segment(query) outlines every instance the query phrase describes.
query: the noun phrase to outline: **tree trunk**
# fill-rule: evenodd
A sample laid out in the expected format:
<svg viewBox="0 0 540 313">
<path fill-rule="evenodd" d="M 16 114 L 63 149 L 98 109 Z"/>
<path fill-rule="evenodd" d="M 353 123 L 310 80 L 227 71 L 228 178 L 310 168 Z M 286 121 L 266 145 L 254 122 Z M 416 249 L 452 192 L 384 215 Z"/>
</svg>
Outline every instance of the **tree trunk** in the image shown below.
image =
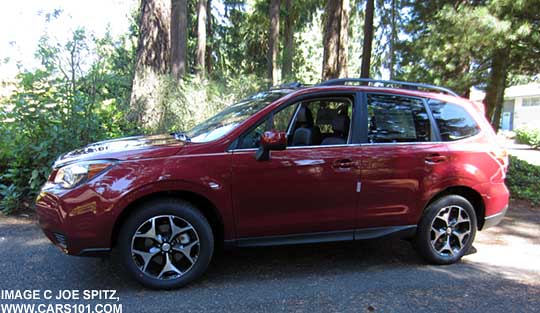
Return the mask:
<svg viewBox="0 0 540 313">
<path fill-rule="evenodd" d="M 323 39 L 324 52 L 323 55 L 323 60 L 322 79 L 326 80 L 339 77 L 347 76 L 348 23 L 349 5 L 349 0 L 328 0 L 325 9 L 325 23 Z"/>
<path fill-rule="evenodd" d="M 206 37 L 207 15 L 207 0 L 198 0 L 197 11 L 197 44 L 195 62 L 195 70 L 198 76 L 200 77 L 204 76 L 205 67 L 206 49 Z"/>
<path fill-rule="evenodd" d="M 395 73 L 394 75 L 395 59 L 395 43 L 397 38 L 397 34 L 396 11 L 396 0 L 392 0 L 391 3 L 391 29 L 389 45 L 389 64 L 388 62 L 389 78 L 390 80 L 394 79 Z"/>
<path fill-rule="evenodd" d="M 178 80 L 182 78 L 186 72 L 187 44 L 187 0 L 171 0 L 172 5 L 171 8 L 171 60 L 172 68 L 171 73 Z"/>
<path fill-rule="evenodd" d="M 373 32 L 374 4 L 374 0 L 367 0 L 366 3 L 364 29 L 363 49 L 361 67 L 361 78 L 369 78 L 370 76 L 371 54 L 372 50 Z"/>
<path fill-rule="evenodd" d="M 347 66 L 348 62 L 348 37 L 349 15 L 350 8 L 349 5 L 349 0 L 342 0 L 341 3 L 340 26 L 339 42 L 338 53 L 338 77 L 348 77 L 348 70 Z"/>
<path fill-rule="evenodd" d="M 213 40 L 212 19 L 212 5 L 211 0 L 207 0 L 207 27 L 206 31 L 208 39 L 208 44 L 206 48 L 206 70 L 208 75 L 211 75 L 212 73 L 213 59 L 212 61 Z"/>
<path fill-rule="evenodd" d="M 283 58 L 282 77 L 285 79 L 289 79 L 293 77 L 292 69 L 294 53 L 294 17 L 292 4 L 292 0 L 285 0 L 286 19 L 284 25 L 284 45 Z"/>
<path fill-rule="evenodd" d="M 155 127 L 160 119 L 158 98 L 160 90 L 161 77 L 169 72 L 170 64 L 169 52 L 170 50 L 170 1 L 166 0 L 141 0 L 141 14 L 139 24 L 139 35 L 136 56 L 135 73 L 133 81 L 130 103 L 131 109 L 128 115 L 128 119 L 140 126 L 148 128 Z"/>
<path fill-rule="evenodd" d="M 272 85 L 276 85 L 278 82 L 278 77 L 277 58 L 279 50 L 279 24 L 280 0 L 271 0 L 269 12 L 270 19 L 269 36 L 268 66 L 268 77 Z"/>
<path fill-rule="evenodd" d="M 505 90 L 508 73 L 509 59 L 509 48 L 502 48 L 494 51 L 492 57 L 491 71 L 489 75 L 488 84 L 486 90 L 486 95 L 484 101 L 487 107 L 486 114 L 496 132 L 499 128 Z"/>
</svg>

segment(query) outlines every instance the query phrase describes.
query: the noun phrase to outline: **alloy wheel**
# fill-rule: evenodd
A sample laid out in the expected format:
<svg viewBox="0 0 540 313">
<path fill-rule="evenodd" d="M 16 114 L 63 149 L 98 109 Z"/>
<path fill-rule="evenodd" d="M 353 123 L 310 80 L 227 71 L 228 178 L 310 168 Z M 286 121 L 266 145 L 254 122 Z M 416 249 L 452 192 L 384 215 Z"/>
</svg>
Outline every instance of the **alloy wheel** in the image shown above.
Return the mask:
<svg viewBox="0 0 540 313">
<path fill-rule="evenodd" d="M 453 205 L 442 208 L 435 217 L 431 223 L 430 238 L 432 247 L 437 254 L 444 257 L 452 257 L 460 252 L 467 244 L 471 236 L 471 220 L 465 209 L 457 205 Z"/>
<path fill-rule="evenodd" d="M 131 245 L 131 255 L 135 263 L 141 272 L 155 279 L 166 280 L 176 279 L 184 275 L 191 270 L 197 261 L 200 249 L 200 243 L 198 233 L 190 223 L 183 219 L 173 215 L 159 215 L 151 218 L 142 223 L 133 235 Z"/>
</svg>

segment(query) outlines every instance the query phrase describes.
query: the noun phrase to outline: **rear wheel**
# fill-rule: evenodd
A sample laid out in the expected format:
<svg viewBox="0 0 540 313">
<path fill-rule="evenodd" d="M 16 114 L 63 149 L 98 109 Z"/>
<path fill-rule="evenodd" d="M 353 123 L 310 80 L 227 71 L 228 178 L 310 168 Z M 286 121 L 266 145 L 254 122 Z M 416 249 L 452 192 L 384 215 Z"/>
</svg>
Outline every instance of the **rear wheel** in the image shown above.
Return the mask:
<svg viewBox="0 0 540 313">
<path fill-rule="evenodd" d="M 187 202 L 174 199 L 167 199 L 147 203 L 140 207 L 126 220 L 119 234 L 118 246 L 121 260 L 128 272 L 138 281 L 148 287 L 162 289 L 178 288 L 184 286 L 202 275 L 210 262 L 214 248 L 213 234 L 210 225 L 206 219 L 194 206 Z"/>
<path fill-rule="evenodd" d="M 420 254 L 428 261 L 435 264 L 449 264 L 457 262 L 471 247 L 475 237 L 477 226 L 477 218 L 473 207 L 467 199 L 457 195 L 450 195 L 438 199 L 428 206 L 422 219 L 415 239 L 417 248 Z"/>
</svg>

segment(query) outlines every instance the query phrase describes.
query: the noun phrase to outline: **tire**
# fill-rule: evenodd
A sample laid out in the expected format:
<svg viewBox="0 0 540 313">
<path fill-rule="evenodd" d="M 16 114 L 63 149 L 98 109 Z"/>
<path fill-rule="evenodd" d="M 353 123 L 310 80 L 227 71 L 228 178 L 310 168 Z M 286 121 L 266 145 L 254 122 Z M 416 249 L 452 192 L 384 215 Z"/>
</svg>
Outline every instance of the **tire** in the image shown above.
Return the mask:
<svg viewBox="0 0 540 313">
<path fill-rule="evenodd" d="M 190 203 L 176 199 L 163 199 L 145 203 L 136 209 L 127 219 L 120 230 L 118 240 L 118 251 L 120 260 L 123 266 L 132 277 L 144 286 L 155 289 L 168 289 L 179 288 L 199 278 L 206 270 L 211 260 L 214 249 L 214 239 L 212 230 L 206 218 Z"/>
<path fill-rule="evenodd" d="M 467 199 L 457 195 L 449 195 L 438 199 L 432 203 L 427 207 L 419 224 L 415 240 L 415 245 L 420 255 L 426 260 L 431 263 L 441 265 L 454 263 L 460 260 L 470 249 L 474 240 L 477 228 L 477 218 L 473 207 Z"/>
</svg>

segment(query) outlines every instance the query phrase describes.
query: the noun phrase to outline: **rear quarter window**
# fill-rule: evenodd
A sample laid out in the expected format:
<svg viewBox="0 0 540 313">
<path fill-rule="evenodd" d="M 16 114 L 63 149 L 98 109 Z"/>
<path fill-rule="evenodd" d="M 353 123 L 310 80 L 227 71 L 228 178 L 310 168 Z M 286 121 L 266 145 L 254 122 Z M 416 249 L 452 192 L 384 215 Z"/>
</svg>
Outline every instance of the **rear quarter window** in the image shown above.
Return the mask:
<svg viewBox="0 0 540 313">
<path fill-rule="evenodd" d="M 471 115 L 467 111 L 466 109 L 459 105 L 437 100 L 428 100 L 429 107 L 437 124 L 442 141 L 454 141 L 473 136 L 479 133 L 480 130 L 478 125 Z"/>
</svg>

